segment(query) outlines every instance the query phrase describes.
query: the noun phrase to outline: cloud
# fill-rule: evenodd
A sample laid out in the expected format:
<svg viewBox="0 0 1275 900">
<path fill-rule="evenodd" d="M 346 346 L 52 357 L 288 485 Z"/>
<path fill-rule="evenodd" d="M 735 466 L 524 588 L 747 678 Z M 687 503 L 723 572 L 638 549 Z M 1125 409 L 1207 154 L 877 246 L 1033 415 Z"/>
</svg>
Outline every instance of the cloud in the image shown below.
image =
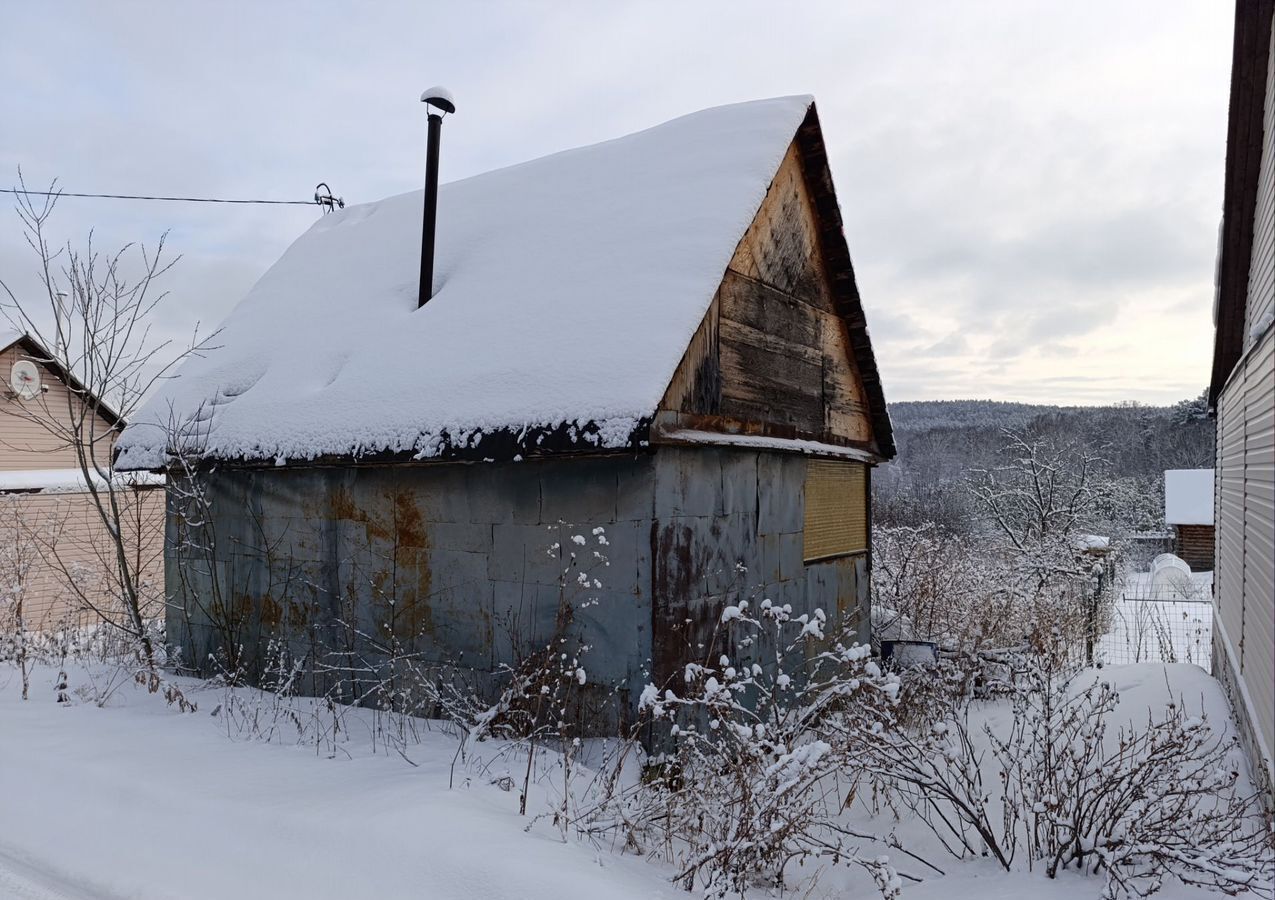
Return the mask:
<svg viewBox="0 0 1275 900">
<path fill-rule="evenodd" d="M 687 4 L 516 3 L 323 5 L 90 3 L 0 6 L 0 77 L 21 89 L 0 92 L 0 182 L 8 182 L 20 163 L 34 181 L 60 176 L 66 189 L 304 199 L 321 180 L 354 203 L 417 188 L 423 180 L 424 119 L 417 99 L 422 88 L 442 81 L 455 91 L 460 109 L 444 129 L 443 177 L 448 180 L 631 131 L 704 106 L 784 93 L 813 92 L 817 97 L 849 243 L 889 396 L 1027 396 L 1056 400 L 1154 398 L 1189 372 L 1192 385 L 1207 379 L 1207 311 L 1222 181 L 1231 23 L 1225 4 L 983 1 L 933 5 L 923 17 L 897 4 L 816 2 L 776 8 L 760 0 Z M 196 319 L 214 323 L 317 216 L 314 209 L 65 201 L 54 223 L 60 237 L 79 240 L 94 227 L 102 247 L 169 234 L 170 248 L 184 256 L 168 280 L 173 297 L 159 326 L 169 336 L 187 335 Z M 1137 379 L 1078 385 L 1052 377 L 1079 363 L 1042 347 L 1062 340 L 1083 347 L 1090 372 L 1137 371 Z M 13 217 L 0 217 L 0 277 L 15 277 L 25 252 Z M 1111 330 L 1156 337 L 1115 352 Z M 1181 327 L 1195 297 L 1205 298 L 1204 310 Z M 919 348 L 943 357 L 944 369 L 931 368 Z M 1160 321 L 1174 303 L 1182 317 Z"/>
<path fill-rule="evenodd" d="M 938 356 L 942 357 L 967 355 L 970 351 L 970 344 L 965 335 L 959 332 L 953 332 L 927 347 L 921 352 L 928 356 Z"/>
</svg>

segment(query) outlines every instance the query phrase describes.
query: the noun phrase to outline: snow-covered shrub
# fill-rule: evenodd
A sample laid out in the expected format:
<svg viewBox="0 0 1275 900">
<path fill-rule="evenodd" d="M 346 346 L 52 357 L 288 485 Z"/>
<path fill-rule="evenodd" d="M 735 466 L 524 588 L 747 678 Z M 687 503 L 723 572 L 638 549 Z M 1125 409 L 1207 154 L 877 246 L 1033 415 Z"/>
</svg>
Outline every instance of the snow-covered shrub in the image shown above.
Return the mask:
<svg viewBox="0 0 1275 900">
<path fill-rule="evenodd" d="M 872 595 L 874 640 L 920 639 L 936 641 L 948 657 L 959 658 L 966 669 L 977 669 L 1009 650 L 1022 650 L 1033 630 L 1058 630 L 1070 638 L 1056 647 L 1076 665 L 1082 664 L 1096 637 L 1106 630 L 1113 598 L 1113 575 L 1108 564 L 1097 562 L 1062 536 L 1042 542 L 1024 542 L 1021 548 L 993 538 L 957 535 L 930 523 L 918 527 L 874 528 Z"/>
<path fill-rule="evenodd" d="M 1275 895 L 1271 838 L 1252 799 L 1238 793 L 1233 739 L 1213 729 L 1204 714 L 1192 715 L 1181 699 L 1148 716 L 1145 725 L 1110 725 L 1119 697 L 1108 681 L 1083 682 L 1043 645 L 1038 652 L 1020 654 L 1014 667 L 1012 717 L 1007 726 L 971 725 L 974 701 L 958 698 L 947 717 L 923 729 L 896 729 L 867 734 L 864 757 L 869 770 L 891 788 L 899 804 L 913 810 L 955 857 L 989 856 L 1010 871 L 1022 853 L 1026 866 L 1052 877 L 1069 868 L 1106 877 L 1105 897 L 1146 896 L 1159 890 L 1167 876 L 1228 893 L 1250 892 L 1263 898 Z M 1056 633 L 1035 641 L 1039 645 L 1060 639 Z M 996 771 L 998 783 L 987 783 L 987 772 Z"/>
<path fill-rule="evenodd" d="M 838 819 L 856 789 L 859 733 L 889 728 L 899 684 L 896 676 L 882 672 L 865 646 L 848 645 L 825 638 L 823 612 L 794 616 L 790 607 L 763 600 L 754 608 L 746 600 L 726 607 L 703 659 L 688 662 L 673 684 L 647 686 L 640 704 L 667 740 L 667 752 L 656 758 L 638 790 L 627 796 L 621 816 L 629 826 L 628 843 L 641 847 L 663 847 L 678 869 L 676 879 L 689 890 L 699 887 L 709 898 L 738 894 L 753 885 L 782 886 L 793 865 L 817 858 L 865 866 L 877 876 L 885 896 L 896 896 L 898 877 L 882 857 L 857 855 L 863 836 L 847 831 Z"/>
<path fill-rule="evenodd" d="M 552 816 L 564 837 L 574 816 L 572 782 L 582 743 L 599 711 L 595 707 L 599 697 L 613 699 L 606 686 L 591 685 L 587 669 L 589 646 L 580 638 L 576 614 L 598 604 L 604 570 L 610 565 L 606 551 L 609 544 L 605 527 L 583 528 L 563 521 L 547 527 L 554 537 L 545 553 L 563 562 L 558 577 L 558 600 L 552 632 L 539 643 L 529 642 L 516 621 L 503 621 L 504 638 L 514 654 L 512 662 L 495 667 L 486 691 L 479 690 L 458 663 L 421 682 L 421 688 L 432 698 L 435 713 L 447 719 L 461 734 L 460 758 L 468 760 L 480 742 L 488 742 L 497 749 L 481 754 L 481 768 L 489 773 L 499 758 L 510 768 L 498 777 L 503 783 L 520 783 L 519 814 L 527 814 L 530 783 L 549 772 L 560 779 Z M 546 747 L 552 751 L 543 772 L 537 769 L 537 754 Z M 510 762 L 516 758 L 522 771 L 514 771 Z M 494 699 L 489 695 L 491 684 L 499 690 Z"/>
<path fill-rule="evenodd" d="M 1191 713 L 1181 698 L 1148 715 L 1145 725 L 1109 723 L 1120 697 L 1109 681 L 1064 677 L 1045 656 L 1030 657 L 1022 672 L 1023 682 L 1015 697 L 1013 722 L 1006 734 L 987 728 L 991 751 L 1000 767 L 1007 821 L 1020 822 L 1030 859 L 1052 877 L 1067 867 L 1106 875 L 1108 897 L 1145 896 L 1159 890 L 1166 876 L 1227 893 L 1253 892 L 1255 896 L 1275 896 L 1275 865 L 1269 831 L 1264 827 L 1251 798 L 1239 794 L 1235 739 L 1212 727 L 1205 712 Z"/>
</svg>

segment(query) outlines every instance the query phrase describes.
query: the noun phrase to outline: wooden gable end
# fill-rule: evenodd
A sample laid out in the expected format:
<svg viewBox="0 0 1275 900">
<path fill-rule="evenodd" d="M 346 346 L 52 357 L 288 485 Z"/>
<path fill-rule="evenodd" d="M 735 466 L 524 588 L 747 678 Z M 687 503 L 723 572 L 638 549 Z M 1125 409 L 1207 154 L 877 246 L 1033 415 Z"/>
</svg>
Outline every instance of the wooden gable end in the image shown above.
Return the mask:
<svg viewBox="0 0 1275 900">
<path fill-rule="evenodd" d="M 684 429 L 810 440 L 878 453 L 869 399 L 857 366 L 846 320 L 839 313 L 824 254 L 821 224 L 797 141 L 793 142 L 784 158 L 758 212 L 739 245 L 708 310 L 664 396 L 656 422 L 656 438 Z"/>
</svg>

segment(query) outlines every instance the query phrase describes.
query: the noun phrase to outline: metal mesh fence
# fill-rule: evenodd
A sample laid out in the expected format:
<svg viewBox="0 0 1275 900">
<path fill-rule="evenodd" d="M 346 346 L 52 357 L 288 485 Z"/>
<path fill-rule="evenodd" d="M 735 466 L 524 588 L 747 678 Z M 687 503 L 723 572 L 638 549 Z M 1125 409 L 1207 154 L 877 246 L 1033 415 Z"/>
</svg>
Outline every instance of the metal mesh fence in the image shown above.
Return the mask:
<svg viewBox="0 0 1275 900">
<path fill-rule="evenodd" d="M 1143 662 L 1193 663 L 1211 671 L 1212 609 L 1210 581 L 1195 575 L 1189 588 L 1151 584 L 1149 579 L 1132 579 L 1125 587 L 1113 610 L 1110 631 L 1099 640 L 1097 654 L 1103 664 L 1127 664 Z"/>
</svg>

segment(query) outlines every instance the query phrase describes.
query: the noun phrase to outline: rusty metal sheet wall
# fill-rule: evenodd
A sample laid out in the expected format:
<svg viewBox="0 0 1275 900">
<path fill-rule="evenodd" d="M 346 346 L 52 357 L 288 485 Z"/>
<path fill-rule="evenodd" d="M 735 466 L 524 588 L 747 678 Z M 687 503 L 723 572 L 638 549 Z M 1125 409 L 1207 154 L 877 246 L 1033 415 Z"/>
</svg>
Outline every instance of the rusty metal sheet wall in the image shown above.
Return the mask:
<svg viewBox="0 0 1275 900">
<path fill-rule="evenodd" d="M 868 638 L 867 558 L 862 555 L 806 564 L 803 557 L 804 491 L 808 461 L 804 456 L 734 448 L 665 448 L 655 456 L 655 519 L 652 526 L 653 596 L 656 635 L 654 668 L 657 683 L 674 675 L 687 658 L 703 650 L 725 605 L 745 599 L 791 605 L 797 614 L 819 608 L 828 615 L 832 630 L 847 624 L 863 642 Z"/>
<path fill-rule="evenodd" d="M 227 664 L 244 666 L 252 678 L 266 677 L 272 639 L 283 641 L 294 656 L 307 653 L 336 672 L 375 667 L 406 653 L 424 664 L 459 663 L 482 672 L 541 648 L 555 632 L 564 608 L 591 649 L 586 664 L 593 682 L 640 692 L 650 651 L 650 576 L 651 456 L 474 465 L 220 470 L 205 479 L 213 511 L 206 528 L 184 535 L 180 492 L 170 492 L 166 549 L 170 639 L 180 646 L 184 663 L 201 672 L 217 671 L 208 655 L 239 654 Z M 592 531 L 604 527 L 605 546 Z"/>
<path fill-rule="evenodd" d="M 293 656 L 308 654 L 337 673 L 371 669 L 402 653 L 428 664 L 460 663 L 481 674 L 541 646 L 554 634 L 564 608 L 572 617 L 572 630 L 591 646 L 585 664 L 590 681 L 625 718 L 648 680 L 660 681 L 702 653 L 705 636 L 726 603 L 743 596 L 791 604 L 797 613 L 822 608 L 836 627 L 845 620 L 867 638 L 867 562 L 862 555 L 806 565 L 803 559 L 805 457 L 711 446 L 667 449 L 640 455 L 473 465 L 330 467 L 217 471 L 206 479 L 213 509 L 205 527 L 188 534 L 178 489 L 171 492 L 166 545 L 170 637 L 190 667 L 206 674 L 223 665 L 242 666 L 252 678 L 268 678 L 271 649 L 283 645 Z M 349 698 L 361 697 L 358 677 L 344 675 Z M 320 692 L 333 686 L 317 679 L 305 689 Z M 604 528 L 605 546 L 593 529 Z"/>
</svg>

